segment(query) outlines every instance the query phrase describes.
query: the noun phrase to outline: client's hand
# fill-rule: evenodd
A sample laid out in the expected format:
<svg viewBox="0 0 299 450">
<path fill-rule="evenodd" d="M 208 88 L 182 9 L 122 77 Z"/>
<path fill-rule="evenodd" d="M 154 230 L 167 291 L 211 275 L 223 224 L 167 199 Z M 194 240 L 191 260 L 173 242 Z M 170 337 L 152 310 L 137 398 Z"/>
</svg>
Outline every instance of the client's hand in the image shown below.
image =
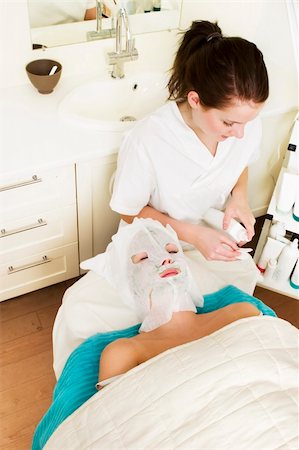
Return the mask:
<svg viewBox="0 0 299 450">
<path fill-rule="evenodd" d="M 240 253 L 238 250 L 238 247 L 236 243 L 226 235 L 220 231 L 212 229 L 211 228 L 199 225 L 189 225 L 190 227 L 189 231 L 190 235 L 188 242 L 195 246 L 203 255 L 207 260 L 213 260 L 232 261 L 236 260 Z"/>
</svg>

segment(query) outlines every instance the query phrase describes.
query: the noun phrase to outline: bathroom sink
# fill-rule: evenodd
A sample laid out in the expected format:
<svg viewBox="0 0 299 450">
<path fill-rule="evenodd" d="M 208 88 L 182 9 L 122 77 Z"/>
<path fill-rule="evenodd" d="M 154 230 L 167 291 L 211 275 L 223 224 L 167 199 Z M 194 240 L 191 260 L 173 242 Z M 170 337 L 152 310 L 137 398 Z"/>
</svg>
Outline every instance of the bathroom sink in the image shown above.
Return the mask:
<svg viewBox="0 0 299 450">
<path fill-rule="evenodd" d="M 148 114 L 163 104 L 167 98 L 168 94 L 166 86 L 167 84 L 167 79 L 166 75 L 160 72 L 147 72 L 132 76 L 126 76 L 122 79 L 107 78 L 103 80 L 98 80 L 81 85 L 70 92 L 61 102 L 59 106 L 59 112 L 62 117 L 75 123 L 80 125 L 102 131 L 117 132 L 122 132 L 132 127 L 134 123 Z"/>
</svg>

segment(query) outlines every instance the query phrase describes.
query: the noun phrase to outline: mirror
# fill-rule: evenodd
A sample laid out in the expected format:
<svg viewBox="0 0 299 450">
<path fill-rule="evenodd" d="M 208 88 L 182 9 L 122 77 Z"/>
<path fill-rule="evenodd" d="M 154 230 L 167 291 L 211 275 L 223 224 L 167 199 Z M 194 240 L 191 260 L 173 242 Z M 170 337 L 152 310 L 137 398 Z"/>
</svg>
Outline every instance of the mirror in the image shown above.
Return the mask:
<svg viewBox="0 0 299 450">
<path fill-rule="evenodd" d="M 118 8 L 117 2 L 125 6 L 129 15 L 131 30 L 133 35 L 150 32 L 178 28 L 182 0 L 106 0 L 102 2 L 95 0 L 28 0 L 28 11 L 31 34 L 32 48 L 36 49 L 44 47 L 51 47 L 86 42 L 92 40 L 112 37 L 109 31 L 115 27 L 115 18 Z M 101 33 L 95 33 L 99 29 L 108 31 Z"/>
</svg>

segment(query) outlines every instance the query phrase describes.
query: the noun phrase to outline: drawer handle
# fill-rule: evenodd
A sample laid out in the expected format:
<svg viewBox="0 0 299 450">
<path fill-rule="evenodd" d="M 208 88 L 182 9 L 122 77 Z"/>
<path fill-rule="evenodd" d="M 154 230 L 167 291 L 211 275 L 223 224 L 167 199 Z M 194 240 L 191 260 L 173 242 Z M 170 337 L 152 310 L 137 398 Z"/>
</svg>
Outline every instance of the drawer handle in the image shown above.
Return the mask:
<svg viewBox="0 0 299 450">
<path fill-rule="evenodd" d="M 22 181 L 18 183 L 8 185 L 0 187 L 0 192 L 4 191 L 21 187 L 37 183 L 42 182 L 42 178 L 40 178 L 36 175 L 33 175 L 31 179 Z"/>
<path fill-rule="evenodd" d="M 37 222 L 37 223 L 32 224 L 18 228 L 10 230 L 2 229 L 1 230 L 0 238 L 6 237 L 14 234 L 26 231 L 37 228 L 43 226 L 47 225 L 47 222 L 41 218 L 39 218 Z"/>
<path fill-rule="evenodd" d="M 24 265 L 17 267 L 9 266 L 8 269 L 8 274 L 11 274 L 24 270 L 37 266 L 47 263 L 51 262 L 53 260 L 44 255 L 41 260 L 34 263 Z"/>
</svg>

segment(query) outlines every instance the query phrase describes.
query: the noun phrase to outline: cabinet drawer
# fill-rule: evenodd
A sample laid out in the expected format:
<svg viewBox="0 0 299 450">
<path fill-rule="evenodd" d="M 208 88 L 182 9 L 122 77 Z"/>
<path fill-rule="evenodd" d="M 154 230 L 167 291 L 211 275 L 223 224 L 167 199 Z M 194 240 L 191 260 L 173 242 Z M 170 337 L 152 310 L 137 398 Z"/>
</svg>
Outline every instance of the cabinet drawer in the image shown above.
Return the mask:
<svg viewBox="0 0 299 450">
<path fill-rule="evenodd" d="M 32 256 L 12 261 L 10 266 L 7 264 L 1 264 L 0 269 L 0 301 L 2 301 L 32 291 L 75 277 L 79 275 L 78 256 L 78 245 L 75 243 Z"/>
<path fill-rule="evenodd" d="M 12 220 L 42 211 L 59 208 L 76 202 L 75 190 L 75 175 L 74 166 L 67 166 L 58 168 L 46 170 L 37 170 L 35 173 L 26 171 L 16 176 L 1 176 L 0 181 L 0 214 L 8 220 Z"/>
<path fill-rule="evenodd" d="M 75 204 L 63 208 L 59 210 L 47 211 L 40 214 L 33 214 L 21 219 L 16 219 L 12 221 L 3 221 L 3 218 L 0 219 L 0 258 L 2 264 L 17 259 L 22 258 L 30 254 L 34 254 L 46 251 L 53 248 L 57 248 L 77 241 L 77 224 L 76 205 Z"/>
</svg>

